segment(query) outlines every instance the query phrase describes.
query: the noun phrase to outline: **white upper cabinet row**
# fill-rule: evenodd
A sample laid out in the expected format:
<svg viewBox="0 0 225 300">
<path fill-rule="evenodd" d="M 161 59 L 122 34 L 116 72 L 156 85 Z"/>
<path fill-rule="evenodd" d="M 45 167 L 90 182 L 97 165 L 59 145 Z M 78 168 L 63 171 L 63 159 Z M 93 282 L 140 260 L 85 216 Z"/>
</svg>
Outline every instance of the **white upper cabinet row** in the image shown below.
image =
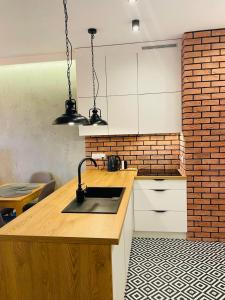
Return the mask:
<svg viewBox="0 0 225 300">
<path fill-rule="evenodd" d="M 181 56 L 180 45 L 178 41 L 168 41 L 161 43 L 152 43 L 98 47 L 95 48 L 95 67 L 99 79 L 100 87 L 96 105 L 102 110 L 102 117 L 109 122 L 109 126 L 80 126 L 80 135 L 105 135 L 128 134 L 167 133 L 181 132 Z M 77 91 L 79 111 L 83 115 L 88 116 L 88 112 L 93 104 L 91 57 L 90 48 L 76 50 L 76 55 L 77 77 Z M 169 44 L 169 48 L 164 46 Z"/>
</svg>

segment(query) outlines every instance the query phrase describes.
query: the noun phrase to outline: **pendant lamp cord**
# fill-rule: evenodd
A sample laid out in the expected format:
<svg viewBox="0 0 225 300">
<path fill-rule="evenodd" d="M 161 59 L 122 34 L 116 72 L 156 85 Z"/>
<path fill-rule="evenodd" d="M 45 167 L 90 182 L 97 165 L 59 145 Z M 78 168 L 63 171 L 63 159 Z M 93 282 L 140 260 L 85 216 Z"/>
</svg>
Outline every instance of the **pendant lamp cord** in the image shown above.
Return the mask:
<svg viewBox="0 0 225 300">
<path fill-rule="evenodd" d="M 95 72 L 94 59 L 94 49 L 93 42 L 95 35 L 93 34 L 91 34 L 91 46 L 92 62 L 92 73 L 93 87 L 93 91 L 94 107 L 93 107 L 95 110 L 96 106 L 96 99 L 98 95 L 99 89 L 99 82 L 96 71 Z M 95 79 L 97 83 L 97 90 L 96 92 L 95 83 Z"/>
<path fill-rule="evenodd" d="M 68 36 L 68 19 L 67 4 L 67 0 L 63 0 L 64 11 L 65 19 L 65 28 L 66 44 L 66 48 L 67 66 L 67 75 L 68 87 L 68 91 L 69 101 L 73 101 L 75 105 L 76 105 L 75 101 L 72 99 L 72 95 L 71 84 L 70 74 L 72 63 L 72 58 L 73 60 L 72 53 L 72 45 L 70 40 Z"/>
</svg>

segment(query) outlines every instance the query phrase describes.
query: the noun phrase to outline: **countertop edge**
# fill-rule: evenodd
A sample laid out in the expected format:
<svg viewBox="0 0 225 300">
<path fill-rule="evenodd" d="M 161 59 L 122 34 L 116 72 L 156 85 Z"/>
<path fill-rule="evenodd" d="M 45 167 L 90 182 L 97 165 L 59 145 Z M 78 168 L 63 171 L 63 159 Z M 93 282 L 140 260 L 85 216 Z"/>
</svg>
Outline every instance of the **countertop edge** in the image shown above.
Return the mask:
<svg viewBox="0 0 225 300">
<path fill-rule="evenodd" d="M 85 238 L 79 237 L 63 237 L 43 236 L 32 236 L 26 235 L 28 236 L 8 235 L 0 235 L 0 241 L 13 241 L 11 240 L 16 241 L 30 242 L 47 243 L 56 243 L 77 244 L 81 244 L 102 245 L 118 245 L 119 243 L 120 238 L 113 238 L 115 239 L 109 238 L 89 238 L 83 237 Z"/>
</svg>

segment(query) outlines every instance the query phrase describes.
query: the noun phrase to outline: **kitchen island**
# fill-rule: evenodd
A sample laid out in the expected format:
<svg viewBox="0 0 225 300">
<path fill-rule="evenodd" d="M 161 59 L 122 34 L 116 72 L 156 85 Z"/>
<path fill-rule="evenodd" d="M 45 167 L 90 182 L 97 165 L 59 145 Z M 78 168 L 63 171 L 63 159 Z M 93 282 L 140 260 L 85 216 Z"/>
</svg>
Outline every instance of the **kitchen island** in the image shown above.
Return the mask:
<svg viewBox="0 0 225 300">
<path fill-rule="evenodd" d="M 132 192 L 133 182 L 137 171 L 129 171 L 109 172 L 97 170 L 89 170 L 84 173 L 82 177 L 84 183 L 90 187 L 125 187 L 125 191 L 117 214 L 82 214 L 70 213 L 64 214 L 60 212 L 74 199 L 77 186 L 77 180 L 73 179 L 48 197 L 4 227 L 0 231 L 0 292 L 2 300 L 32 300 L 46 299 L 53 300 L 75 300 L 122 300 L 126 281 L 126 277 L 133 230 L 133 211 Z"/>
</svg>

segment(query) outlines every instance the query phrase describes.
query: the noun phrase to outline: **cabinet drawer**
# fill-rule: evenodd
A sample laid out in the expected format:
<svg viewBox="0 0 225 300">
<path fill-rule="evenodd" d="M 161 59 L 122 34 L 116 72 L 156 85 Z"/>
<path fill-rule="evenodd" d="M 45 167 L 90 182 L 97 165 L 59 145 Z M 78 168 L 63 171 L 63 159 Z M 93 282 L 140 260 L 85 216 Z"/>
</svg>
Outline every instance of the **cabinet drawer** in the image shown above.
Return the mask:
<svg viewBox="0 0 225 300">
<path fill-rule="evenodd" d="M 180 212 L 168 211 L 164 212 L 146 211 L 135 211 L 135 231 L 143 231 L 164 232 L 187 232 L 187 216 L 185 212 Z"/>
<path fill-rule="evenodd" d="M 181 211 L 186 211 L 186 191 L 184 190 L 161 190 L 163 189 L 155 190 L 148 190 L 144 189 L 142 190 L 135 190 L 134 193 L 135 204 L 134 207 L 135 210 L 160 210 Z"/>
<path fill-rule="evenodd" d="M 134 188 L 135 190 L 146 189 L 168 189 L 185 190 L 186 188 L 186 180 L 178 179 L 179 180 L 167 179 L 163 180 L 157 179 L 151 179 L 149 180 L 143 179 L 141 180 L 135 180 L 134 184 Z"/>
</svg>

